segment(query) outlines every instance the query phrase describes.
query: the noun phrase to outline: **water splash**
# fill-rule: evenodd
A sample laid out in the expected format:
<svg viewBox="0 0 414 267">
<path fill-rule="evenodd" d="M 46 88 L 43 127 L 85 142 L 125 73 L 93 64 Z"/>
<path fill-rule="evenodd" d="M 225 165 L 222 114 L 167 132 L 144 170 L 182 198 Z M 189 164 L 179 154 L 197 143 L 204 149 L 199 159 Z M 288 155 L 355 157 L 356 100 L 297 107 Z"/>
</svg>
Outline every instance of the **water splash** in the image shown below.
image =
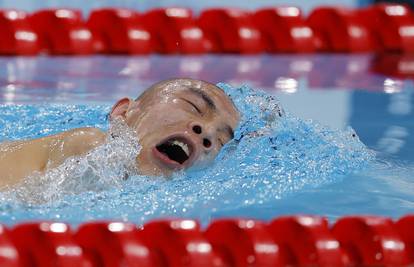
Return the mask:
<svg viewBox="0 0 414 267">
<path fill-rule="evenodd" d="M 131 129 L 121 120 L 116 120 L 111 123 L 106 140 L 105 144 L 92 150 L 85 155 L 70 157 L 62 164 L 55 168 L 50 168 L 44 173 L 37 172 L 27 177 L 10 192 L 20 201 L 31 204 L 50 203 L 54 201 L 58 201 L 67 196 L 89 191 L 99 191 L 106 190 L 110 188 L 121 188 L 122 182 L 132 176 L 137 175 L 135 160 L 141 148 L 136 138 L 136 133 Z"/>
<path fill-rule="evenodd" d="M 57 197 L 53 194 L 46 198 L 50 202 L 35 205 L 18 202 L 4 194 L 0 208 L 0 220 L 6 223 L 33 219 L 61 219 L 75 224 L 89 219 L 120 219 L 141 223 L 151 218 L 163 216 L 182 216 L 198 218 L 207 222 L 213 213 L 221 213 L 251 206 L 272 205 L 281 199 L 306 189 L 337 182 L 347 175 L 365 168 L 375 157 L 374 153 L 365 147 L 351 128 L 341 131 L 327 128 L 311 121 L 304 121 L 284 111 L 274 97 L 248 87 L 234 88 L 225 84 L 218 84 L 224 91 L 229 94 L 242 114 L 242 120 L 235 134 L 234 140 L 225 145 L 212 166 L 202 170 L 192 170 L 176 173 L 169 181 L 159 177 L 147 177 L 135 175 L 123 182 L 123 166 L 104 167 L 89 177 L 89 173 L 75 168 L 70 172 L 80 172 L 86 183 L 79 183 L 79 186 L 66 186 L 66 190 Z M 24 133 L 33 138 L 46 133 L 41 131 L 43 123 L 49 124 L 47 134 L 72 127 L 92 126 L 105 128 L 104 119 L 109 107 L 63 106 L 40 106 L 0 107 L 6 111 L 13 108 L 15 112 L 29 116 L 36 114 L 38 121 L 33 125 L 28 126 L 16 120 L 20 130 L 16 132 L 10 127 L 2 128 L 3 136 L 20 137 Z M 110 148 L 115 154 L 120 153 L 124 140 Z M 50 189 L 42 185 L 44 190 L 60 190 L 60 184 L 52 184 Z M 100 161 L 107 151 L 97 149 L 95 152 Z M 50 110 L 62 117 L 54 115 L 55 123 L 50 125 Z M 0 114 L 0 120 L 8 121 L 8 117 Z M 63 180 L 70 181 L 70 174 Z M 59 126 L 63 120 L 66 123 Z"/>
</svg>

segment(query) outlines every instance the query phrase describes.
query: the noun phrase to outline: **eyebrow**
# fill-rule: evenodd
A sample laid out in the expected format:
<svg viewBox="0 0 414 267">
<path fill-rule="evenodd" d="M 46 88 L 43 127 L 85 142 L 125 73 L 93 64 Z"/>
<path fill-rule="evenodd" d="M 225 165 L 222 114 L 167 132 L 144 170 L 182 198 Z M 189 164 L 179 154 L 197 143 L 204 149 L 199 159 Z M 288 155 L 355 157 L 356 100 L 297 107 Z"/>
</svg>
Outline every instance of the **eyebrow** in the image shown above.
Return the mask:
<svg viewBox="0 0 414 267">
<path fill-rule="evenodd" d="M 202 99 L 203 99 L 209 108 L 215 111 L 217 108 L 214 102 L 211 97 L 206 94 L 206 93 L 199 89 L 195 88 L 189 88 L 189 91 L 197 95 Z"/>
</svg>

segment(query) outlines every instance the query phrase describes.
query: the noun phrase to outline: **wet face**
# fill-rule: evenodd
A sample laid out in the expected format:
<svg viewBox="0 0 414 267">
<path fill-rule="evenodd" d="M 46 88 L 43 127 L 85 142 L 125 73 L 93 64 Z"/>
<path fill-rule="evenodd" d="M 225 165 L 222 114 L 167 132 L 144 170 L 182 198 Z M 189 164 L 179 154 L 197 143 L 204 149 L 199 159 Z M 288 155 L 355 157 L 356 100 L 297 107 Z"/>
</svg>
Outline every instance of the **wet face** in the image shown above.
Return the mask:
<svg viewBox="0 0 414 267">
<path fill-rule="evenodd" d="M 239 121 L 239 114 L 231 101 L 222 90 L 211 84 L 202 81 L 187 79 L 175 79 L 158 83 L 147 90 L 138 100 L 122 99 L 114 107 L 110 117 L 123 116 L 129 126 L 136 130 L 142 149 L 137 158 L 139 168 L 144 175 L 169 175 L 174 171 L 182 169 L 202 167 L 212 162 L 224 145 L 233 138 L 233 133 Z"/>
</svg>

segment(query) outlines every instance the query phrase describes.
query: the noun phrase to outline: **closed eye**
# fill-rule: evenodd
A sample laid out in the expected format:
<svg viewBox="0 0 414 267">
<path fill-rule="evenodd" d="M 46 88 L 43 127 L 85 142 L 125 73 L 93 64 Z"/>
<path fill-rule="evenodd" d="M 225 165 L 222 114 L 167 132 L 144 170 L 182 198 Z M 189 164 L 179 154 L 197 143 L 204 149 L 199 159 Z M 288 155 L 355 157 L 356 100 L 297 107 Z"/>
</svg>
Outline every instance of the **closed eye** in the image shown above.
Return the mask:
<svg viewBox="0 0 414 267">
<path fill-rule="evenodd" d="M 181 99 L 188 103 L 200 114 L 202 114 L 202 111 L 192 102 L 188 100 L 184 99 Z"/>
</svg>

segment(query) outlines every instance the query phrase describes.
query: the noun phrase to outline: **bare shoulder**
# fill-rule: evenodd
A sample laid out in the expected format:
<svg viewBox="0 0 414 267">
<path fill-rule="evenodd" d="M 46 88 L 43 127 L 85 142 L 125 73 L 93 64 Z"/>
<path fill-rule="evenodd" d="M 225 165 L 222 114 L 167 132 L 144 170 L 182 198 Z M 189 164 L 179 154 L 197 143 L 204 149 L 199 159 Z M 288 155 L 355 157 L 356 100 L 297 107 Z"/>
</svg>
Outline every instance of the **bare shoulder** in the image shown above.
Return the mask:
<svg viewBox="0 0 414 267">
<path fill-rule="evenodd" d="M 75 150 L 81 153 L 85 151 L 93 148 L 102 144 L 105 140 L 106 134 L 101 130 L 97 128 L 87 127 L 79 128 L 74 129 L 61 133 L 59 138 L 56 139 L 64 142 L 64 146 L 71 150 Z"/>
<path fill-rule="evenodd" d="M 80 128 L 72 129 L 71 130 L 61 133 L 63 135 L 69 137 L 91 138 L 104 138 L 105 136 L 105 132 L 97 128 L 91 127 L 84 127 Z"/>
<path fill-rule="evenodd" d="M 105 142 L 106 137 L 106 133 L 96 128 L 86 127 L 84 128 L 78 128 L 70 130 L 48 137 L 50 138 L 49 145 L 49 167 L 59 166 L 63 161 L 69 157 L 74 156 L 79 156 L 85 154 L 91 150 L 101 145 Z"/>
<path fill-rule="evenodd" d="M 27 146 L 32 146 L 35 142 L 38 139 L 35 139 L 31 140 L 22 140 L 6 141 L 0 142 L 0 153 L 5 152 L 10 152 L 15 151 L 19 149 L 23 148 Z"/>
</svg>

